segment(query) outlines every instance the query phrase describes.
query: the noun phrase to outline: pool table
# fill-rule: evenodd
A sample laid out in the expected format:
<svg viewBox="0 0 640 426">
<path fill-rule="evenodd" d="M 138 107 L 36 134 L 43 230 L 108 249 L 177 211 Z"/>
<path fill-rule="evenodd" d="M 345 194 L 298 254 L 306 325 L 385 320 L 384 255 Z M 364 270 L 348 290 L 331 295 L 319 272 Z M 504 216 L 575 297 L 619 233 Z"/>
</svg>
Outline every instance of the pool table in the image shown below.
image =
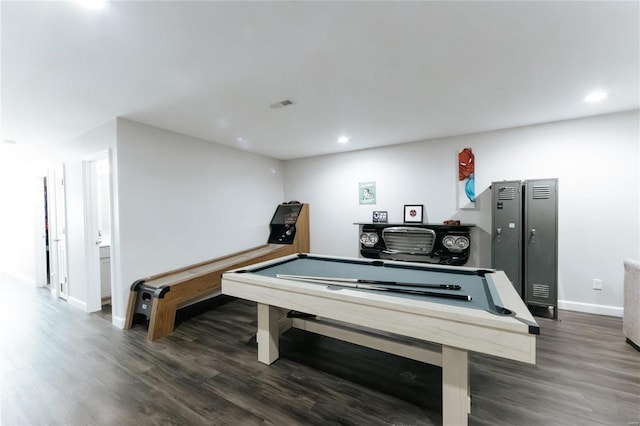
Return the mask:
<svg viewBox="0 0 640 426">
<path fill-rule="evenodd" d="M 504 272 L 486 269 L 305 254 L 296 254 L 223 273 L 221 293 L 258 302 L 258 361 L 271 365 L 279 356 L 279 335 L 290 327 L 294 327 L 436 365 L 442 367 L 443 405 L 443 424 L 467 424 L 471 406 L 469 388 L 468 353 L 472 351 L 527 363 L 535 364 L 536 343 L 539 327 Z"/>
</svg>

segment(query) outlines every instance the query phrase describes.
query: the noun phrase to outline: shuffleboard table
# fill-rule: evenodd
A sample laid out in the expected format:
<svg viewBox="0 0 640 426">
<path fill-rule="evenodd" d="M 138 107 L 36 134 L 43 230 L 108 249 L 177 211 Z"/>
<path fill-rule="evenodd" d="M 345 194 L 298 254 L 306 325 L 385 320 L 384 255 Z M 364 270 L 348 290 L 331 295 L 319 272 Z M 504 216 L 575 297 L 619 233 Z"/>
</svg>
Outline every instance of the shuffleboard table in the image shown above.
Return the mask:
<svg viewBox="0 0 640 426">
<path fill-rule="evenodd" d="M 223 273 L 221 293 L 257 302 L 258 314 L 258 361 L 269 365 L 279 358 L 279 335 L 288 328 L 294 327 L 436 365 L 442 367 L 443 425 L 467 424 L 471 406 L 469 387 L 469 351 L 476 352 L 532 364 L 536 361 L 536 337 L 539 333 L 539 327 L 504 272 L 496 270 L 302 254 L 296 254 Z"/>
</svg>

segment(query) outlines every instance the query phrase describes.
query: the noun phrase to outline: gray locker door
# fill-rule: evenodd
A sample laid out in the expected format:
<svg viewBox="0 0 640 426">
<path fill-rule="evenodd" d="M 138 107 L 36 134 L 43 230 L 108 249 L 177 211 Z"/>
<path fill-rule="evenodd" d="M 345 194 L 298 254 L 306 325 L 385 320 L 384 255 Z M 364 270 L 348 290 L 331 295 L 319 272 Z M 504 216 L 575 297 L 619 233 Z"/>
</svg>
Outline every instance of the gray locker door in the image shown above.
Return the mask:
<svg viewBox="0 0 640 426">
<path fill-rule="evenodd" d="M 557 195 L 558 185 L 558 179 L 537 179 L 525 181 L 525 208 L 524 249 L 525 302 L 531 304 L 554 306 L 554 318 L 557 310 L 557 252 L 558 230 L 558 199 Z"/>
<path fill-rule="evenodd" d="M 492 234 L 492 268 L 504 271 L 518 292 L 522 296 L 523 287 L 522 280 L 522 213 L 521 181 L 492 182 L 492 196 L 493 204 L 492 223 L 493 227 Z"/>
</svg>

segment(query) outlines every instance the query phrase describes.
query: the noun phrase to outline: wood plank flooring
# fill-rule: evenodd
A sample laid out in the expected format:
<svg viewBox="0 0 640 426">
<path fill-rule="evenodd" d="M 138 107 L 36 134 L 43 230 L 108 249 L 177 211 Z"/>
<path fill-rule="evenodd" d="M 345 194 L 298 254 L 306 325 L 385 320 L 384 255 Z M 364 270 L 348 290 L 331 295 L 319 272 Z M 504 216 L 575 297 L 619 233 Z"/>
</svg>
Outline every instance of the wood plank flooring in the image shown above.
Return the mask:
<svg viewBox="0 0 640 426">
<path fill-rule="evenodd" d="M 141 324 L 128 331 L 116 329 L 102 314 L 86 314 L 51 296 L 47 289 L 32 289 L 0 275 L 0 424 L 7 425 L 437 425 L 441 423 L 441 369 L 296 330 L 290 330 L 282 337 L 281 358 L 270 367 L 257 363 L 255 304 L 235 299 L 179 324 L 173 335 L 153 343 L 146 341 L 146 330 Z M 560 322 L 538 317 L 542 332 L 538 340 L 538 364 L 534 366 L 473 354 L 470 367 L 472 403 L 471 425 L 638 425 L 640 421 L 640 353 L 625 342 L 621 319 L 560 310 Z"/>
</svg>

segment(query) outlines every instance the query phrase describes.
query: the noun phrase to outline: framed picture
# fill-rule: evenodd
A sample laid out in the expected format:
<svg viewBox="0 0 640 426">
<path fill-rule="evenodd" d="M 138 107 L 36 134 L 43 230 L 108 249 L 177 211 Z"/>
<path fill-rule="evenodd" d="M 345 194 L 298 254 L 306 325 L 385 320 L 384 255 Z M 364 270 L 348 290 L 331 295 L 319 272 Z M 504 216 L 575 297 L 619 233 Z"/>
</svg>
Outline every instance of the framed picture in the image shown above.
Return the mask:
<svg viewBox="0 0 640 426">
<path fill-rule="evenodd" d="M 404 205 L 404 223 L 423 223 L 423 205 Z"/>
<path fill-rule="evenodd" d="M 388 221 L 387 216 L 388 218 L 387 211 L 375 211 L 374 210 L 372 219 L 374 223 L 387 223 Z"/>
<path fill-rule="evenodd" d="M 475 208 L 475 201 L 476 197 L 475 190 L 475 157 L 471 148 L 465 148 L 458 152 L 458 167 L 459 171 L 458 180 L 458 205 L 460 209 L 471 209 Z"/>
<path fill-rule="evenodd" d="M 376 203 L 376 182 L 360 182 L 359 185 L 359 204 L 364 205 L 368 204 L 375 205 Z"/>
</svg>

